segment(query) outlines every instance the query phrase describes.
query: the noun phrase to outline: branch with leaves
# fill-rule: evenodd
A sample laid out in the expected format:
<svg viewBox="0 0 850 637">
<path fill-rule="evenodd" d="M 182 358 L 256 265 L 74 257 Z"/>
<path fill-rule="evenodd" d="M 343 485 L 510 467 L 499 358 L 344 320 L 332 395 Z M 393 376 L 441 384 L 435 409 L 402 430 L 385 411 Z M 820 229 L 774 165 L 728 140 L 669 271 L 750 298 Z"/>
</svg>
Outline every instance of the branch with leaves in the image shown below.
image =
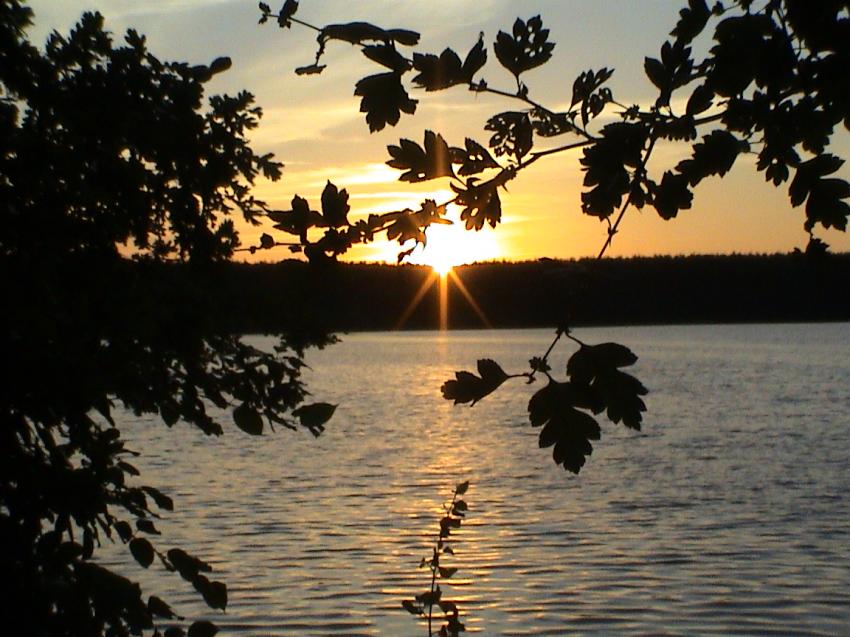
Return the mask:
<svg viewBox="0 0 850 637">
<path fill-rule="evenodd" d="M 438 606 L 444 615 L 443 619 L 444 623 L 436 634 L 440 637 L 457 637 L 460 632 L 465 632 L 465 625 L 459 621 L 459 611 L 455 602 L 443 599 L 439 581 L 451 578 L 457 571 L 457 567 L 448 567 L 441 564 L 441 558 L 447 555 L 454 555 L 454 550 L 449 544 L 449 538 L 453 529 L 459 529 L 469 509 L 467 502 L 459 497 L 465 495 L 469 487 L 469 481 L 456 485 L 450 502 L 443 504 L 444 515 L 440 521 L 440 529 L 435 541 L 430 559 L 422 558 L 418 568 L 429 567 L 431 574 L 429 589 L 410 600 L 402 600 L 402 607 L 414 616 L 427 618 L 428 637 L 433 636 L 433 607 Z"/>
<path fill-rule="evenodd" d="M 419 41 L 419 33 L 405 29 L 385 29 L 362 21 L 317 27 L 295 16 L 300 3 L 288 0 L 276 15 L 262 2 L 260 23 L 275 19 L 282 29 L 297 24 L 317 32 L 318 47 L 313 64 L 295 70 L 300 74 L 319 74 L 327 68 L 320 62 L 329 42 L 348 42 L 383 69 L 356 82 L 354 91 L 371 132 L 397 124 L 403 114 L 415 114 L 418 101 L 410 97 L 409 86 L 431 93 L 459 86 L 511 100 L 519 106 L 488 117 L 484 128 L 492 133 L 487 146 L 467 137 L 462 145 L 452 146 L 437 132 L 425 130 L 422 145 L 406 138 L 388 147 L 388 165 L 401 171 L 400 180 L 411 183 L 447 178 L 455 196 L 444 202 L 425 201 L 420 211 L 404 210 L 336 225 L 324 214 L 298 212 L 313 225 L 277 228 L 298 236 L 310 260 L 335 260 L 353 245 L 386 233 L 387 239 L 424 245 L 430 223 L 443 223 L 447 205 L 458 205 L 467 230 L 498 226 L 502 218 L 500 191 L 519 173 L 545 158 L 580 150 L 579 163 L 584 174 L 581 211 L 604 222 L 607 234 L 597 256 L 604 257 L 629 209 L 650 206 L 666 221 L 691 207 L 695 189 L 705 178 L 727 175 L 741 155 L 752 154 L 767 181 L 779 186 L 790 180 L 788 195 L 792 207 L 805 206 L 804 228 L 810 235 L 808 252 L 824 252 L 827 245 L 813 234 L 817 227 L 845 230 L 850 212 L 850 184 L 834 175 L 845 161 L 828 151 L 837 125 L 850 129 L 850 51 L 847 47 L 850 1 L 831 0 L 815 3 L 798 0 L 734 0 L 710 5 L 704 0 L 688 0 L 658 56 L 644 59 L 645 74 L 658 93 L 651 106 L 628 105 L 616 99 L 609 85 L 613 69 L 584 70 L 575 78 L 566 111 L 545 107 L 523 80 L 525 72 L 549 62 L 556 47 L 539 16 L 516 20 L 509 31 L 499 31 L 491 47 L 500 66 L 512 76 L 513 88 L 496 88 L 481 76 L 489 57 L 482 33 L 464 57 L 447 47 L 440 53 L 409 52 Z M 509 376 L 493 361 L 479 360 L 479 376 L 463 371 L 442 387 L 447 399 L 474 404 L 509 378 L 546 374 L 550 383 L 528 403 L 532 425 L 542 426 L 540 446 L 555 446 L 555 460 L 577 473 L 601 433 L 593 415 L 605 412 L 610 420 L 638 430 L 646 390 L 637 379 L 619 370 L 637 359 L 628 349 L 618 344 L 583 345 L 561 327 L 545 356 L 531 359 L 531 372 Z M 557 381 L 549 374 L 548 355 L 564 334 L 580 345 L 567 369 L 568 382 Z M 690 156 L 657 172 L 648 170 L 653 153 L 664 144 L 688 145 Z M 706 32 L 713 38 L 705 58 L 695 58 L 693 43 Z M 539 150 L 535 145 L 566 135 L 568 142 Z M 400 261 L 413 251 L 401 251 Z"/>
<path fill-rule="evenodd" d="M 645 73 L 659 94 L 651 107 L 621 104 L 607 85 L 614 71 L 607 68 L 580 72 L 573 83 L 570 104 L 566 112 L 548 108 L 535 99 L 521 76 L 551 60 L 555 46 L 539 16 L 516 20 L 509 32 L 499 31 L 492 46 L 496 59 L 514 80 L 514 89 L 493 88 L 480 74 L 488 59 L 483 34 L 463 58 L 448 47 L 439 54 L 406 51 L 419 42 L 419 33 L 405 29 L 385 29 L 362 21 L 318 27 L 295 17 L 299 2 L 288 0 L 277 14 L 261 2 L 261 23 L 274 18 L 283 29 L 296 24 L 315 30 L 319 44 L 313 64 L 296 70 L 301 74 L 318 74 L 327 68 L 320 61 L 330 41 L 352 44 L 384 71 L 357 81 L 354 91 L 371 132 L 396 124 L 403 113 L 414 114 L 418 101 L 410 97 L 405 81 L 410 72 L 412 86 L 432 93 L 458 86 L 519 101 L 521 108 L 491 115 L 484 128 L 493 132 L 488 146 L 505 164 L 498 163 L 476 140 L 466 140 L 463 147 L 448 147 L 438 133 L 426 132 L 424 147 L 406 139 L 390 148 L 390 165 L 403 171 L 401 180 L 413 182 L 449 177 L 456 197 L 439 205 L 457 204 L 463 207 L 462 219 L 469 230 L 499 223 L 502 215 L 498 189 L 540 158 L 580 149 L 585 191 L 581 196 L 581 211 L 606 223 L 607 234 L 599 255 L 606 253 L 628 209 L 652 206 L 664 220 L 691 207 L 694 188 L 708 177 L 727 175 L 740 155 L 754 154 L 766 180 L 778 186 L 792 178 L 788 196 L 793 207 L 806 203 L 804 227 L 813 240 L 815 227 L 846 229 L 850 184 L 832 176 L 844 162 L 828 151 L 834 130 L 841 122 L 850 130 L 850 81 L 842 70 L 850 63 L 846 40 L 848 2 L 836 0 L 819 3 L 785 0 L 716 2 L 711 8 L 704 0 L 689 0 L 658 58 L 645 58 Z M 691 145 L 691 156 L 653 177 L 646 168 L 660 142 Z M 346 241 L 327 239 L 319 252 L 333 258 L 358 241 L 369 241 L 386 227 L 371 216 L 368 232 L 347 234 Z M 713 44 L 704 60 L 695 59 L 691 44 L 713 24 Z M 534 142 L 564 135 L 578 137 L 576 141 L 537 151 Z M 593 129 L 590 125 L 605 112 L 620 120 Z M 426 223 L 421 236 L 405 235 L 407 240 L 425 238 Z M 673 103 L 685 103 L 684 112 L 674 108 Z M 456 176 L 451 166 L 463 167 Z"/>
</svg>

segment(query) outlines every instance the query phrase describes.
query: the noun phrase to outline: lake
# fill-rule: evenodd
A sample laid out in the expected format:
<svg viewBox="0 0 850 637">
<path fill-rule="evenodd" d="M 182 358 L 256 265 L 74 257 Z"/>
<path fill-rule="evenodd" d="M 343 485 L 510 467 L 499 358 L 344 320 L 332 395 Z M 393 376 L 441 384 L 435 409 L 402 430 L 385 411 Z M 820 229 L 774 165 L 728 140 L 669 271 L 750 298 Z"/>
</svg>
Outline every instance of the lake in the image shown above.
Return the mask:
<svg viewBox="0 0 850 637">
<path fill-rule="evenodd" d="M 146 451 L 139 463 L 146 481 L 174 495 L 177 510 L 161 526 L 166 533 L 162 547 L 183 546 L 214 564 L 216 577 L 228 583 L 230 601 L 226 615 L 207 612 L 191 588 L 176 576 L 124 568 L 192 617 L 204 613 L 233 635 L 425 635 L 426 629 L 401 608 L 401 601 L 429 587 L 428 570 L 417 568 L 422 557 L 429 557 L 443 502 L 457 482 L 470 480 L 468 519 L 454 537 L 456 575 L 444 584 L 444 597 L 457 602 L 468 631 L 488 635 L 850 635 L 850 324 L 683 326 L 577 329 L 576 335 L 589 344 L 612 340 L 626 344 L 641 358 L 632 370 L 650 390 L 642 433 L 604 422 L 602 439 L 578 477 L 555 465 L 527 421 L 527 399 L 544 384 L 513 381 L 474 407 L 454 406 L 440 397 L 439 386 L 459 369 L 474 370 L 476 358 L 493 357 L 509 372 L 525 371 L 529 357 L 543 354 L 553 334 L 544 330 L 366 333 L 345 336 L 341 344 L 308 355 L 310 388 L 316 400 L 340 404 L 321 438 L 285 430 L 255 439 L 231 427 L 221 439 L 209 439 L 191 429 L 137 422 L 123 426 L 131 447 Z M 556 348 L 552 368 L 562 371 L 572 346 Z"/>
</svg>

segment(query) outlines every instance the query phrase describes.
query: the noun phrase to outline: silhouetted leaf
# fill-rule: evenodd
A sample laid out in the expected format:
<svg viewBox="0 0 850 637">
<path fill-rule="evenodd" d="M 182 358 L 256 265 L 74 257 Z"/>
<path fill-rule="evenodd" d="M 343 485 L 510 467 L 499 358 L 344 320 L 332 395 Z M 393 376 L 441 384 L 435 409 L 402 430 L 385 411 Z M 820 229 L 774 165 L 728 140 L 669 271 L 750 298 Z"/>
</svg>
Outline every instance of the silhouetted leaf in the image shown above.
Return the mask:
<svg viewBox="0 0 850 637">
<path fill-rule="evenodd" d="M 233 410 L 233 418 L 236 425 L 243 431 L 248 434 L 258 436 L 263 434 L 264 424 L 262 417 L 252 406 L 247 403 L 242 403 Z"/>
<path fill-rule="evenodd" d="M 507 375 L 497 363 L 488 359 L 482 359 L 477 362 L 480 376 L 464 371 L 456 372 L 454 380 L 446 381 L 441 388 L 444 399 L 453 400 L 455 404 L 465 403 L 469 402 L 473 405 L 480 400 L 497 389 L 508 377 Z"/>
<path fill-rule="evenodd" d="M 485 126 L 485 130 L 495 131 L 490 140 L 490 146 L 494 149 L 497 156 L 508 155 L 519 161 L 530 151 L 533 145 L 533 129 L 528 114 L 524 112 L 514 111 L 507 111 L 491 117 Z"/>
<path fill-rule="evenodd" d="M 189 554 L 184 550 L 177 548 L 172 548 L 167 553 L 167 558 L 170 563 L 180 574 L 182 578 L 190 582 L 196 579 L 200 572 L 211 572 L 212 568 L 209 564 L 200 559 Z"/>
<path fill-rule="evenodd" d="M 194 586 L 202 596 L 205 602 L 210 608 L 222 610 L 226 610 L 228 600 L 227 587 L 223 582 L 215 581 L 211 581 L 204 576 L 198 575 L 192 581 Z"/>
<path fill-rule="evenodd" d="M 451 183 L 451 188 L 457 195 L 456 204 L 462 207 L 460 218 L 465 222 L 465 229 L 481 230 L 486 222 L 494 229 L 501 219 L 501 202 L 497 191 L 498 183 L 493 181 L 486 182 L 480 185 L 475 185 L 469 180 L 465 189 Z"/>
<path fill-rule="evenodd" d="M 582 345 L 571 357 L 568 362 L 567 369 L 568 374 L 574 382 L 583 383 L 588 383 L 598 375 L 619 368 L 630 366 L 637 362 L 638 358 L 629 348 L 617 343 L 609 342 L 595 345 Z"/>
<path fill-rule="evenodd" d="M 424 134 L 424 148 L 409 139 L 401 139 L 398 146 L 388 144 L 387 149 L 392 158 L 385 163 L 391 167 L 406 171 L 400 176 L 400 180 L 414 183 L 446 176 L 453 176 L 452 159 L 450 149 L 442 136 L 427 129 Z"/>
<path fill-rule="evenodd" d="M 680 18 L 671 34 L 684 44 L 689 43 L 701 33 L 705 27 L 711 14 L 711 12 L 704 0 L 688 0 L 688 7 L 680 10 L 679 14 Z"/>
<path fill-rule="evenodd" d="M 618 122 L 605 126 L 601 131 L 601 136 L 596 143 L 584 149 L 580 162 L 585 172 L 584 186 L 594 188 L 581 194 L 583 213 L 606 219 L 621 204 L 623 197 L 629 193 L 631 184 L 628 168 L 636 168 L 640 165 L 648 131 L 643 124 L 624 122 Z"/>
<path fill-rule="evenodd" d="M 138 519 L 136 522 L 137 529 L 148 534 L 159 535 L 161 534 L 156 528 L 154 524 L 151 520 L 145 519 Z"/>
<path fill-rule="evenodd" d="M 465 481 L 456 485 L 455 490 L 456 495 L 464 495 L 467 491 L 469 487 L 469 481 Z"/>
<path fill-rule="evenodd" d="M 339 190 L 335 185 L 328 181 L 321 195 L 322 212 L 326 224 L 331 227 L 339 227 L 348 224 L 347 215 L 350 209 L 348 202 L 349 196 L 345 189 Z"/>
<path fill-rule="evenodd" d="M 529 416 L 532 426 L 543 426 L 539 438 L 539 444 L 541 448 L 553 446 L 553 458 L 557 464 L 563 464 L 564 468 L 577 474 L 585 463 L 586 457 L 591 454 L 593 449 L 590 440 L 598 440 L 601 435 L 599 425 L 593 417 L 575 408 L 577 397 L 580 393 L 571 383 L 559 383 L 551 380 L 548 385 L 532 396 L 528 406 Z"/>
<path fill-rule="evenodd" d="M 325 425 L 333 415 L 336 409 L 337 405 L 326 403 L 314 403 L 316 404 L 305 405 L 293 411 L 293 415 L 299 418 L 301 425 L 313 432 L 314 434 L 323 430 Z"/>
<path fill-rule="evenodd" d="M 291 204 L 293 209 L 286 211 L 270 211 L 268 214 L 269 218 L 276 223 L 274 227 L 275 228 L 294 235 L 302 235 L 306 233 L 308 229 L 322 224 L 324 220 L 318 212 L 310 209 L 307 200 L 297 195 L 293 197 Z"/>
<path fill-rule="evenodd" d="M 458 612 L 458 609 L 455 603 L 450 601 L 444 600 L 439 601 L 439 606 L 444 613 L 449 614 Z"/>
<path fill-rule="evenodd" d="M 739 153 L 744 152 L 749 148 L 748 144 L 727 131 L 723 130 L 715 130 L 703 137 L 701 142 L 693 145 L 693 156 L 689 159 L 683 160 L 676 166 L 676 170 L 686 176 L 691 186 L 695 186 L 703 179 L 712 175 L 724 176 L 732 167 Z"/>
<path fill-rule="evenodd" d="M 479 173 L 489 168 L 500 168 L 500 166 L 485 148 L 474 140 L 470 138 L 465 138 L 465 148 L 458 157 L 461 166 L 458 172 L 461 176 L 467 176 Z"/>
<path fill-rule="evenodd" d="M 231 68 L 232 64 L 232 60 L 228 57 L 219 57 L 214 60 L 210 65 L 210 71 L 213 75 L 218 73 L 223 72 Z"/>
<path fill-rule="evenodd" d="M 468 83 L 472 82 L 475 74 L 486 64 L 487 58 L 487 51 L 484 45 L 483 31 L 479 36 L 477 43 L 470 50 L 464 60 L 462 67 L 463 76 Z"/>
<path fill-rule="evenodd" d="M 413 53 L 413 66 L 419 73 L 413 78 L 413 82 L 427 91 L 441 90 L 459 84 L 463 84 L 469 81 L 464 74 L 461 61 L 457 53 L 450 48 L 446 48 L 439 56 L 431 54 L 423 54 Z"/>
<path fill-rule="evenodd" d="M 670 78 L 664 66 L 660 60 L 653 58 L 645 57 L 644 64 L 644 69 L 647 76 L 654 85 L 661 90 L 669 90 L 670 86 Z"/>
<path fill-rule="evenodd" d="M 402 600 L 402 607 L 406 610 L 411 614 L 416 615 L 422 615 L 423 613 L 422 609 L 411 601 L 409 600 Z"/>
<path fill-rule="evenodd" d="M 601 397 L 607 408 L 607 415 L 610 420 L 615 423 L 622 421 L 625 426 L 637 430 L 641 429 L 642 414 L 646 409 L 644 402 L 639 396 L 647 394 L 647 389 L 634 377 L 618 370 L 611 370 L 597 376 L 591 386 Z"/>
<path fill-rule="evenodd" d="M 687 103 L 686 109 L 686 113 L 693 116 L 697 115 L 707 110 L 711 107 L 714 96 L 714 93 L 708 84 L 703 84 L 696 87 L 692 93 Z"/>
<path fill-rule="evenodd" d="M 661 182 L 655 189 L 653 196 L 653 204 L 660 216 L 664 219 L 670 219 L 676 217 L 680 209 L 690 209 L 693 198 L 693 195 L 689 188 L 688 179 L 685 175 L 675 174 L 670 171 L 665 171 Z"/>
<path fill-rule="evenodd" d="M 151 497 L 159 508 L 169 511 L 174 511 L 174 506 L 172 498 L 164 494 L 159 490 L 153 487 L 147 486 L 142 486 L 141 489 Z"/>
<path fill-rule="evenodd" d="M 494 51 L 500 63 L 517 77 L 522 73 L 546 62 L 550 57 L 555 44 L 548 41 L 549 30 L 543 28 L 540 16 L 535 16 L 525 22 L 518 18 L 513 25 L 512 34 L 499 31 L 494 46 Z"/>
<path fill-rule="evenodd" d="M 415 113 L 417 101 L 410 98 L 402 85 L 400 74 L 393 72 L 367 76 L 356 83 L 355 96 L 361 96 L 360 112 L 366 112 L 366 119 L 371 132 L 380 131 L 388 124 L 393 126 L 399 122 L 401 111 L 410 114 Z"/>
<path fill-rule="evenodd" d="M 366 22 L 351 22 L 352 23 L 326 25 L 321 31 L 319 37 L 320 41 L 326 41 L 332 39 L 358 44 L 369 42 L 388 42 L 393 41 L 406 46 L 412 46 L 418 43 L 420 35 L 416 32 L 403 29 L 385 29 Z"/>
<path fill-rule="evenodd" d="M 133 533 L 132 528 L 128 522 L 122 520 L 114 523 L 113 527 L 116 531 L 123 542 L 128 542 L 132 539 Z"/>
<path fill-rule="evenodd" d="M 168 604 L 158 597 L 150 595 L 147 606 L 150 613 L 155 616 L 168 619 L 184 619 L 174 612 L 174 611 Z"/>
<path fill-rule="evenodd" d="M 320 74 L 326 67 L 326 65 L 316 63 L 308 65 L 295 68 L 295 73 L 300 76 L 303 75 L 311 75 Z"/>
<path fill-rule="evenodd" d="M 796 170 L 795 176 L 789 187 L 789 197 L 793 206 L 798 206 L 804 202 L 808 196 L 814 183 L 821 177 L 834 173 L 844 164 L 844 160 L 831 154 L 822 154 L 799 165 Z"/>
<path fill-rule="evenodd" d="M 201 620 L 193 623 L 189 628 L 187 637 L 214 637 L 219 631 L 218 627 L 214 624 L 205 620 Z"/>
<path fill-rule="evenodd" d="M 131 553 L 138 563 L 147 569 L 152 564 L 155 554 L 153 547 L 147 539 L 143 538 L 133 538 L 128 545 Z"/>
<path fill-rule="evenodd" d="M 637 357 L 627 347 L 616 343 L 603 343 L 591 346 L 584 345 L 569 359 L 567 371 L 572 381 L 579 387 L 589 385 L 591 392 L 588 396 L 593 404 L 585 404 L 579 399 L 574 399 L 574 404 L 591 409 L 597 413 L 606 407 L 608 418 L 615 423 L 623 422 L 627 427 L 640 430 L 641 412 L 645 411 L 645 405 L 639 396 L 647 394 L 647 390 L 636 378 L 618 370 L 636 363 Z M 601 400 L 598 404 L 593 403 L 596 399 Z"/>
<path fill-rule="evenodd" d="M 403 73 L 410 69 L 411 65 L 410 61 L 398 52 L 398 51 L 392 44 L 381 44 L 375 45 L 363 46 L 362 53 L 368 58 L 398 73 Z M 413 54 L 415 59 L 417 54 Z"/>
<path fill-rule="evenodd" d="M 279 12 L 278 17 L 278 22 L 279 26 L 287 28 L 291 26 L 290 18 L 295 14 L 298 8 L 298 0 L 286 0 Z"/>
<path fill-rule="evenodd" d="M 442 567 L 438 567 L 439 573 L 441 578 L 448 579 L 452 577 L 456 573 L 458 569 L 455 567 L 444 567 L 440 566 Z"/>
</svg>

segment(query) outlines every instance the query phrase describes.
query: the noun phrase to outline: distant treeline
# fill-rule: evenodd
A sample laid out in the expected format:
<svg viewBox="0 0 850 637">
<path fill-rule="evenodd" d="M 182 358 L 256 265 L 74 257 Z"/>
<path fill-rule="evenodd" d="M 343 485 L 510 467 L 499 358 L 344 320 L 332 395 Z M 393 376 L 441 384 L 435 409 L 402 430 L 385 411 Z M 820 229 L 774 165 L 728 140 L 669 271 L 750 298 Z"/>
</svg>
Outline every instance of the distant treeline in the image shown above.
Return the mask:
<svg viewBox="0 0 850 637">
<path fill-rule="evenodd" d="M 750 255 L 561 260 L 474 264 L 454 269 L 492 327 L 553 326 L 562 322 L 572 325 L 597 325 L 850 320 L 850 254 L 828 255 L 813 259 L 802 254 Z M 293 259 L 276 264 L 229 263 L 221 266 L 209 291 L 219 309 L 215 321 L 237 332 L 268 332 L 284 329 L 327 329 L 338 331 L 409 329 L 433 329 L 439 326 L 439 283 L 433 283 L 413 310 L 408 309 L 420 289 L 435 277 L 429 267 L 342 263 L 318 268 Z M 486 325 L 450 277 L 448 285 L 449 328 L 478 328 Z"/>
</svg>

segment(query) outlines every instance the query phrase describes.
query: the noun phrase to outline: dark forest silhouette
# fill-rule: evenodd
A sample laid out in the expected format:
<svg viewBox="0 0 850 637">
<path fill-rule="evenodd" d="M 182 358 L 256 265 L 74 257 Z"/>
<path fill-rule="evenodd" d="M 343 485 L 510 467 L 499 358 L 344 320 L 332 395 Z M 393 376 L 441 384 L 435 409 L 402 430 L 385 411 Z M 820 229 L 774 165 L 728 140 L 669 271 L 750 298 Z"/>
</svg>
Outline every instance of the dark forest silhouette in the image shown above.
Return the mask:
<svg viewBox="0 0 850 637">
<path fill-rule="evenodd" d="M 831 254 L 818 259 L 799 254 L 780 255 L 713 255 L 678 257 L 643 257 L 623 258 L 484 263 L 456 267 L 454 271 L 488 320 L 488 326 L 451 279 L 448 284 L 448 326 L 453 329 L 549 327 L 567 315 L 572 326 L 708 323 L 850 321 L 850 298 L 837 291 L 850 288 L 850 254 Z M 215 291 L 222 327 L 238 333 L 275 333 L 283 325 L 292 325 L 292 305 L 312 308 L 309 324 L 336 331 L 436 329 L 440 327 L 439 288 L 437 276 L 429 266 L 341 263 L 317 269 L 300 261 L 290 260 L 275 264 L 227 263 L 220 267 Z M 430 288 L 408 315 L 408 309 L 418 290 L 430 284 Z"/>
</svg>

